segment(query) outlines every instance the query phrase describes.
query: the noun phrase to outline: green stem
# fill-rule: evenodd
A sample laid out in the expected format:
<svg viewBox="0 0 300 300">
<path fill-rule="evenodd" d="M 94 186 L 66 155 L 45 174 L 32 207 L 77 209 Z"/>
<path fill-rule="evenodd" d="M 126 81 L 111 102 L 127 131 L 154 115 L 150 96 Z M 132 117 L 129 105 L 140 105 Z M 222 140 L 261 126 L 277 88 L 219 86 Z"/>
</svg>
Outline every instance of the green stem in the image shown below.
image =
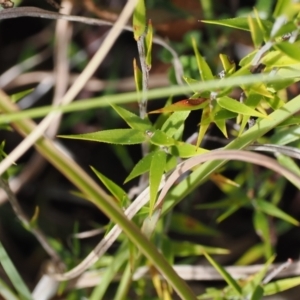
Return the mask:
<svg viewBox="0 0 300 300">
<path fill-rule="evenodd" d="M 246 71 L 244 67 L 231 76 L 231 77 L 220 80 L 213 80 L 182 86 L 173 86 L 156 89 L 151 90 L 147 92 L 147 100 L 156 99 L 160 99 L 166 97 L 191 93 L 192 90 L 200 90 L 204 91 L 217 90 L 225 88 L 230 89 L 235 86 L 248 86 L 257 83 L 271 83 L 280 82 L 286 79 L 298 76 L 295 72 L 291 71 L 291 73 L 281 77 L 272 76 L 268 76 L 264 74 L 252 75 L 245 75 Z M 1 115 L 0 116 L 0 124 L 14 121 L 26 118 L 35 118 L 44 116 L 53 111 L 70 112 L 92 109 L 109 106 L 109 103 L 116 104 L 120 104 L 129 103 L 136 99 L 136 92 L 131 92 L 114 95 L 108 95 L 91 99 L 85 99 L 76 101 L 69 104 L 57 107 L 49 106 L 44 106 L 39 108 L 35 108 L 22 111 L 14 111 Z M 224 90 L 221 94 L 225 94 Z"/>
<path fill-rule="evenodd" d="M 197 299 L 187 284 L 179 276 L 155 247 L 141 232 L 139 228 L 132 222 L 126 218 L 124 214 L 114 201 L 112 201 L 108 195 L 72 160 L 59 150 L 56 147 L 52 141 L 42 136 L 35 144 L 36 149 L 55 167 L 71 181 L 82 193 L 114 222 L 119 225 L 128 237 L 141 251 L 161 273 L 183 299 L 190 300 L 195 300 Z M 12 126 L 25 137 L 37 126 L 30 120 L 25 119 L 14 122 Z M 10 100 L 6 94 L 0 91 L 0 109 L 7 114 L 19 110 Z"/>
</svg>

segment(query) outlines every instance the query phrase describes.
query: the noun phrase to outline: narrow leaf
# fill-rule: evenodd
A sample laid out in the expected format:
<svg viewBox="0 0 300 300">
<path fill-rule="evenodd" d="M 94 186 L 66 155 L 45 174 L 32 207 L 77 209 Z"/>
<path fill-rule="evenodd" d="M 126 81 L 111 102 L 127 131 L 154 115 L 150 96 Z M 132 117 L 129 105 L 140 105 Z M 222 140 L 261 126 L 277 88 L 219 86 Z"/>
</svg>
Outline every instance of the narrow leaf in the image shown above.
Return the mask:
<svg viewBox="0 0 300 300">
<path fill-rule="evenodd" d="M 211 122 L 211 111 L 210 106 L 206 106 L 203 110 L 201 117 L 200 127 L 199 128 L 199 132 L 197 140 L 196 146 L 200 146 L 203 139 L 208 129 Z"/>
<path fill-rule="evenodd" d="M 209 99 L 207 98 L 199 98 L 197 99 L 188 99 L 182 100 L 168 106 L 149 112 L 149 114 L 160 113 L 172 112 L 179 111 L 189 111 L 201 109 L 207 105 L 209 103 Z"/>
<path fill-rule="evenodd" d="M 135 83 L 137 94 L 137 101 L 140 102 L 142 88 L 143 82 L 143 76 L 141 71 L 137 64 L 136 60 L 134 57 L 133 63 L 133 67 Z"/>
<path fill-rule="evenodd" d="M 171 137 L 173 137 L 176 133 L 183 125 L 184 121 L 186 120 L 190 113 L 190 111 L 184 111 L 180 112 L 175 112 L 169 116 L 162 126 L 161 129 L 166 134 Z"/>
<path fill-rule="evenodd" d="M 242 291 L 240 286 L 239 285 L 224 268 L 219 264 L 211 257 L 206 253 L 204 251 L 204 254 L 206 258 L 211 264 L 219 273 L 222 276 L 229 286 L 230 286 L 240 295 L 242 295 Z"/>
<path fill-rule="evenodd" d="M 195 53 L 197 62 L 198 68 L 200 75 L 200 79 L 201 77 L 202 81 L 213 80 L 214 78 L 210 68 L 205 60 L 201 55 L 198 50 L 195 39 L 193 37 L 192 42 L 193 48 Z"/>
<path fill-rule="evenodd" d="M 296 226 L 299 226 L 299 222 L 295 219 L 289 215 L 284 212 L 276 206 L 271 203 L 264 200 L 258 199 L 256 202 L 256 204 L 258 208 L 259 209 L 265 213 L 272 216 L 279 218 Z"/>
<path fill-rule="evenodd" d="M 289 289 L 297 286 L 300 285 L 300 277 L 298 276 L 299 277 L 289 278 L 288 278 L 280 280 L 270 283 L 265 286 L 264 287 L 264 295 L 267 296 L 276 294 Z"/>
<path fill-rule="evenodd" d="M 223 54 L 219 54 L 219 57 L 221 61 L 223 68 L 225 72 L 225 78 L 226 76 L 226 75 L 230 75 L 234 72 L 236 67 L 235 63 L 231 61 L 227 55 Z"/>
<path fill-rule="evenodd" d="M 138 2 L 135 8 L 133 16 L 133 28 L 134 36 L 135 40 L 137 40 L 145 33 L 146 27 L 146 9 L 144 0 L 138 0 Z"/>
<path fill-rule="evenodd" d="M 248 19 L 243 17 L 239 17 L 239 18 L 226 19 L 220 20 L 201 20 L 201 22 L 216 25 L 218 25 L 230 27 L 243 30 L 250 31 L 248 20 Z M 270 21 L 262 20 L 262 21 L 267 28 L 272 28 L 272 24 Z M 254 18 L 253 17 L 254 21 L 252 21 L 257 23 L 257 20 Z"/>
<path fill-rule="evenodd" d="M 126 109 L 111 103 L 110 104 L 113 108 L 120 116 L 132 129 L 136 129 L 142 131 L 150 130 L 152 126 L 151 122 L 146 118 L 144 119 L 141 118 L 135 114 L 127 110 Z"/>
<path fill-rule="evenodd" d="M 30 293 L 27 287 L 22 279 L 19 274 L 8 255 L 1 242 L 0 243 L 0 262 L 6 274 L 9 278 L 14 287 L 18 292 L 21 297 L 27 300 L 32 300 L 31 294 Z"/>
<path fill-rule="evenodd" d="M 166 134 L 164 132 L 160 130 L 156 130 L 151 137 L 150 140 L 151 143 L 158 146 L 171 146 L 175 144 L 176 142 L 177 141 Z"/>
<path fill-rule="evenodd" d="M 146 64 L 149 71 L 151 69 L 152 51 L 153 32 L 153 29 L 151 20 L 149 20 L 147 30 L 147 34 L 145 39 L 146 53 Z"/>
<path fill-rule="evenodd" d="M 125 183 L 126 183 L 134 178 L 143 174 L 149 171 L 150 169 L 151 162 L 155 152 L 150 152 L 149 154 L 144 157 L 136 164 L 131 172 L 127 177 L 124 182 Z"/>
<path fill-rule="evenodd" d="M 183 158 L 186 158 L 201 154 L 209 152 L 208 151 L 208 150 L 189 144 L 182 142 L 175 142 L 177 143 L 169 148 L 169 153 L 175 156 Z"/>
<path fill-rule="evenodd" d="M 158 151 L 153 155 L 150 167 L 149 181 L 150 189 L 149 214 L 151 217 L 155 203 L 157 196 L 158 190 L 161 180 L 162 176 L 163 176 L 166 163 L 166 153 L 163 151 Z"/>
<path fill-rule="evenodd" d="M 9 300 L 20 300 L 19 297 L 16 296 L 6 284 L 5 282 L 0 279 L 0 295 L 4 298 L 2 299 Z"/>
<path fill-rule="evenodd" d="M 16 103 L 17 102 L 28 95 L 33 92 L 34 89 L 29 89 L 22 91 L 14 94 L 10 96 L 12 102 Z"/>
<path fill-rule="evenodd" d="M 281 42 L 283 43 L 279 43 L 275 45 L 274 44 L 274 48 L 279 50 L 286 55 L 291 58 L 298 61 L 299 63 L 300 59 L 299 52 L 300 50 L 299 43 L 296 44 L 292 44 L 288 42 Z"/>
<path fill-rule="evenodd" d="M 89 141 L 102 142 L 116 144 L 129 145 L 138 144 L 142 143 L 147 140 L 147 138 L 146 133 L 136 129 L 111 129 L 113 130 L 108 130 L 91 133 L 75 135 L 61 136 L 57 137 L 69 139 L 85 140 Z"/>
<path fill-rule="evenodd" d="M 226 249 L 222 248 L 218 248 L 205 246 L 194 243 L 183 241 L 178 242 L 174 241 L 171 241 L 174 255 L 177 256 L 183 257 L 203 255 L 204 252 L 211 254 L 220 254 L 218 255 L 224 254 L 228 254 L 230 251 Z"/>
<path fill-rule="evenodd" d="M 242 103 L 238 102 L 238 101 L 226 96 L 222 97 L 217 99 L 217 103 L 223 108 L 233 112 L 245 115 L 254 116 L 264 118 L 268 118 L 268 116 L 266 115 L 264 115 L 249 107 Z"/>
<path fill-rule="evenodd" d="M 125 206 L 121 204 L 126 204 L 130 203 L 130 199 L 128 198 L 127 194 L 124 190 L 111 180 L 101 173 L 95 169 L 96 168 L 91 167 L 92 170 L 115 198 L 122 207 Z"/>
<path fill-rule="evenodd" d="M 264 244 L 264 254 L 267 259 L 268 259 L 272 256 L 273 252 L 271 240 L 271 234 L 269 226 L 270 226 L 267 218 L 265 214 L 260 211 L 256 211 L 254 212 L 253 221 L 256 232 L 260 237 L 262 240 Z"/>
<path fill-rule="evenodd" d="M 255 47 L 255 48 L 259 48 L 261 45 L 263 41 L 263 35 L 258 24 L 258 22 L 255 22 L 253 18 L 249 15 L 248 17 L 248 21 L 251 35 L 253 43 Z"/>
<path fill-rule="evenodd" d="M 173 213 L 171 219 L 170 229 L 173 231 L 185 234 L 192 235 L 197 235 L 201 234 L 204 235 L 217 235 L 218 232 L 214 229 L 189 216 L 181 213 Z"/>
</svg>

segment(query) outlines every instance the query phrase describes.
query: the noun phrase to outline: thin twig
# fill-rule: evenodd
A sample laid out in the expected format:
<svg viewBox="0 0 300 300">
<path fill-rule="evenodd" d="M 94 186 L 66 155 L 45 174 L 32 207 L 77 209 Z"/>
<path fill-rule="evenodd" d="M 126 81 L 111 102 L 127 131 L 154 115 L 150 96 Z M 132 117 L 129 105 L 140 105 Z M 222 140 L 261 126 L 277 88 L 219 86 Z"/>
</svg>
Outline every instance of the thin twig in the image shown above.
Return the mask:
<svg viewBox="0 0 300 300">
<path fill-rule="evenodd" d="M 255 144 L 247 146 L 245 150 L 263 151 L 265 152 L 280 153 L 287 156 L 295 158 L 299 160 L 300 158 L 300 151 L 298 148 L 286 146 L 271 144 Z"/>
<path fill-rule="evenodd" d="M 146 60 L 145 45 L 145 34 L 142 34 L 137 41 L 137 45 L 139 56 L 141 66 L 142 76 L 142 98 L 140 99 L 139 106 L 140 116 L 143 120 L 147 114 L 147 94 L 148 88 L 149 74 L 149 70 L 147 66 Z"/>
<path fill-rule="evenodd" d="M 262 283 L 264 285 L 268 283 L 273 279 L 278 276 L 279 273 L 283 273 L 281 272 L 291 266 L 292 262 L 292 259 L 288 259 L 285 263 L 277 265 L 277 267 L 270 273 L 265 277 Z"/>
<path fill-rule="evenodd" d="M 224 279 L 216 269 L 212 266 L 190 265 L 173 265 L 174 270 L 186 281 L 219 281 Z M 98 285 L 102 278 L 103 270 L 95 270 L 91 271 L 87 271 L 75 280 L 70 282 L 67 289 L 72 289 L 76 288 L 78 289 L 92 287 Z M 261 271 L 266 266 L 263 264 L 256 264 L 258 265 L 242 266 L 228 266 L 224 267 L 229 274 L 235 279 L 245 279 Z M 281 264 L 281 263 L 270 265 L 269 269 L 275 268 L 276 270 L 279 268 L 281 272 L 276 273 L 273 278 L 280 278 L 300 275 L 300 262 L 291 262 L 289 259 L 287 263 Z M 151 278 L 148 266 L 138 267 L 132 277 L 134 281 L 141 279 Z M 114 280 L 118 280 L 120 279 L 117 275 Z"/>
<path fill-rule="evenodd" d="M 20 206 L 16 197 L 11 190 L 7 183 L 4 179 L 0 177 L 0 187 L 4 190 L 7 195 L 9 201 L 15 213 L 18 218 L 22 223 L 25 228 L 29 229 L 32 234 L 34 234 L 37 239 L 41 245 L 48 254 L 53 260 L 55 263 L 59 263 L 58 262 L 62 264 L 62 262 L 59 256 L 49 243 L 44 235 L 41 231 L 41 230 L 36 227 L 32 227 L 29 219 Z"/>
</svg>

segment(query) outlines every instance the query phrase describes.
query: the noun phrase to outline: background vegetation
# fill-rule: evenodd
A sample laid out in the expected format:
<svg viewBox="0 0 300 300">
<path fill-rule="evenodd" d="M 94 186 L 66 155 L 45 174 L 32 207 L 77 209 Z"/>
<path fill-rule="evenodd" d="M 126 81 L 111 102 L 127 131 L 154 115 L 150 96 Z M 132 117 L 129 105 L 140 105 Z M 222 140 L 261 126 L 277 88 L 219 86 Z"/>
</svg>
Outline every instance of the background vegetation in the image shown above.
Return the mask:
<svg viewBox="0 0 300 300">
<path fill-rule="evenodd" d="M 293 1 L 197 1 L 77 1 L 12 1 L 2 0 L 0 4 L 0 74 L 1 177 L 0 210 L 0 294 L 5 299 L 198 299 L 298 299 L 300 272 L 297 260 L 299 255 L 299 200 L 300 174 L 297 162 L 299 158 L 299 52 L 299 4 Z M 62 14 L 74 16 L 67 23 L 57 12 L 58 8 Z"/>
</svg>

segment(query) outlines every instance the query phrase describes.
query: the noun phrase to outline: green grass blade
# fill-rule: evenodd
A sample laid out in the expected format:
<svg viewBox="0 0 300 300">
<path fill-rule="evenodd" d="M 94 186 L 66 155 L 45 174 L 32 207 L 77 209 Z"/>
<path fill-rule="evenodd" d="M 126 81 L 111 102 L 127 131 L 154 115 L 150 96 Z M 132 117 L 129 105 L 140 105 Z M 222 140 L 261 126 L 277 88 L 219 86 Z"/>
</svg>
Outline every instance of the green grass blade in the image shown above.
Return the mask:
<svg viewBox="0 0 300 300">
<path fill-rule="evenodd" d="M 1 242 L 0 243 L 0 261 L 2 266 L 10 280 L 19 294 L 23 299 L 29 300 L 33 300 L 30 292 L 13 264 L 4 248 Z"/>
<path fill-rule="evenodd" d="M 219 273 L 222 276 L 229 286 L 230 286 L 236 291 L 238 295 L 242 295 L 242 290 L 238 283 L 234 280 L 228 272 L 219 264 L 206 253 L 204 251 L 203 253 L 206 258 L 211 264 Z"/>
</svg>

